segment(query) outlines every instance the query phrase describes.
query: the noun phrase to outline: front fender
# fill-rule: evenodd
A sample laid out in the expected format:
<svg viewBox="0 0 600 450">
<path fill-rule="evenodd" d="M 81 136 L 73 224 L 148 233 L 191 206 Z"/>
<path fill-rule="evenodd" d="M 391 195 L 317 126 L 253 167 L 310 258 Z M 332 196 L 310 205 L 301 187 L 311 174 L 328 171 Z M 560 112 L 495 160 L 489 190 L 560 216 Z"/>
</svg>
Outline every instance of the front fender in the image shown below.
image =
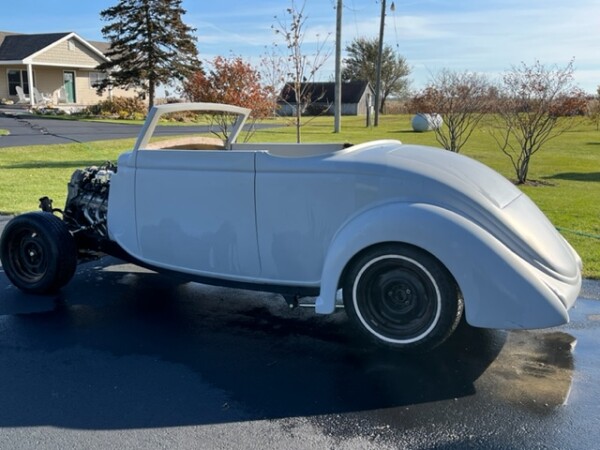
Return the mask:
<svg viewBox="0 0 600 450">
<path fill-rule="evenodd" d="M 581 278 L 568 283 L 560 282 L 543 273 L 522 259 L 479 225 L 456 213 L 440 207 L 427 204 L 395 203 L 378 206 L 361 214 L 345 224 L 336 234 L 328 250 L 322 274 L 320 295 L 316 303 L 316 312 L 326 314 L 333 312 L 335 308 L 335 297 L 345 268 L 354 256 L 364 249 L 380 243 L 395 242 L 410 244 L 426 250 L 440 260 L 455 278 L 464 298 L 466 319 L 469 324 L 489 328 L 540 328 L 559 325 L 568 322 L 567 308 L 563 303 L 570 304 L 564 297 L 573 297 L 579 290 Z"/>
</svg>

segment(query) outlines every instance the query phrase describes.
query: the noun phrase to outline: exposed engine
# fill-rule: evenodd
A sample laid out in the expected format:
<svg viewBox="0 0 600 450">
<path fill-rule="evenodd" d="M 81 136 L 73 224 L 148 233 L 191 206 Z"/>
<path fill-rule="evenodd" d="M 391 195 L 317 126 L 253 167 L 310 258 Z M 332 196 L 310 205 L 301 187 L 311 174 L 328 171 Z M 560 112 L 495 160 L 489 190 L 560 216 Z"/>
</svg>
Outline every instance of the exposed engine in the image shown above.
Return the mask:
<svg viewBox="0 0 600 450">
<path fill-rule="evenodd" d="M 88 236 L 92 236 L 102 239 L 108 239 L 107 223 L 108 201 L 110 182 L 111 176 L 117 172 L 117 167 L 112 163 L 108 162 L 101 166 L 92 166 L 82 170 L 78 169 L 74 172 L 68 185 L 68 195 L 63 215 L 63 219 L 75 235 L 81 233 Z"/>
</svg>

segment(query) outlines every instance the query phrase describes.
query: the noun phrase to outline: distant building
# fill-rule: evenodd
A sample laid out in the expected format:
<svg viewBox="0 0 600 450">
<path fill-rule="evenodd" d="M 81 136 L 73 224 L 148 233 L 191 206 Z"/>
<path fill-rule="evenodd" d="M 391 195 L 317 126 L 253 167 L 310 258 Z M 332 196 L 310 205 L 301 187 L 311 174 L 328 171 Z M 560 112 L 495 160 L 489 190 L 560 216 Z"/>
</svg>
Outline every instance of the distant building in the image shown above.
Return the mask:
<svg viewBox="0 0 600 450">
<path fill-rule="evenodd" d="M 109 60 L 104 54 L 110 45 L 105 42 L 88 41 L 72 32 L 33 34 L 23 34 L 0 31 L 0 99 L 9 99 L 21 104 L 33 106 L 42 104 L 83 105 L 96 104 L 112 95 L 119 96 L 134 97 L 138 95 L 137 91 L 113 88 L 101 95 L 97 94 L 94 85 L 106 77 L 106 73 L 97 70 L 98 65 Z"/>
<path fill-rule="evenodd" d="M 370 85 L 367 81 L 352 81 L 342 83 L 342 88 L 341 111 L 342 115 L 366 115 L 368 106 L 373 104 L 374 98 L 374 92 Z M 304 103 L 309 105 L 303 113 L 303 115 L 334 114 L 335 83 L 331 82 L 317 82 L 313 83 L 302 83 L 301 91 L 305 93 L 311 99 Z M 279 110 L 278 114 L 284 116 L 291 116 L 295 114 L 297 105 L 293 88 L 293 83 L 286 83 L 280 94 L 278 101 Z"/>
</svg>

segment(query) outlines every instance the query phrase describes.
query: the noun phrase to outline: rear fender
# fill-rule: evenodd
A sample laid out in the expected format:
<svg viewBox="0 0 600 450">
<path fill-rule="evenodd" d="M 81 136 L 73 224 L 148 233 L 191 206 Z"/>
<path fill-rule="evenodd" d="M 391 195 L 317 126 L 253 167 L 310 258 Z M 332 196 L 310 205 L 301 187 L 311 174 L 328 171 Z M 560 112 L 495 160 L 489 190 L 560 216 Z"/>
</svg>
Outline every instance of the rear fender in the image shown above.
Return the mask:
<svg viewBox="0 0 600 450">
<path fill-rule="evenodd" d="M 326 314 L 334 312 L 336 291 L 341 284 L 344 270 L 355 255 L 372 246 L 387 242 L 397 242 L 409 244 L 425 250 L 435 256 L 449 271 L 457 282 L 464 299 L 466 319 L 471 325 L 489 328 L 540 328 L 559 325 L 569 321 L 566 309 L 538 271 L 519 257 L 485 230 L 466 218 L 441 207 L 425 204 L 394 203 L 380 206 L 365 212 L 345 224 L 336 234 L 328 250 L 322 274 L 320 295 L 316 302 L 316 312 Z"/>
</svg>

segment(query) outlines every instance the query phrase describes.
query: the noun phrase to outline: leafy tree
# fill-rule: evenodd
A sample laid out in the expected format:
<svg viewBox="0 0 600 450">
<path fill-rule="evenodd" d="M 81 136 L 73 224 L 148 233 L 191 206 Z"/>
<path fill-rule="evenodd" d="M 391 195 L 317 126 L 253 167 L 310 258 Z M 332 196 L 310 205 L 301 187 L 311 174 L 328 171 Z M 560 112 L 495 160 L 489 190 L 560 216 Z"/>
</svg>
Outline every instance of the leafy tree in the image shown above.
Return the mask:
<svg viewBox="0 0 600 450">
<path fill-rule="evenodd" d="M 498 102 L 498 112 L 494 115 L 499 125 L 494 131 L 493 135 L 501 150 L 510 160 L 516 173 L 518 185 L 528 182 L 528 173 L 532 157 L 550 140 L 571 129 L 574 125 L 573 116 L 580 113 L 583 94 L 573 83 L 573 60 L 564 67 L 546 66 L 537 61 L 532 65 L 522 64 L 505 73 L 500 91 L 500 98 Z"/>
<path fill-rule="evenodd" d="M 378 57 L 379 39 L 375 38 L 357 37 L 345 49 L 348 55 L 344 60 L 344 65 L 342 71 L 342 80 L 349 81 L 367 80 L 375 90 L 376 86 L 376 70 Z M 380 95 L 381 99 L 380 112 L 384 109 L 386 99 L 391 95 L 402 96 L 408 93 L 410 69 L 404 57 L 395 53 L 392 47 L 384 44 L 382 56 L 381 81 L 381 90 Z"/>
<path fill-rule="evenodd" d="M 446 149 L 458 153 L 466 143 L 477 126 L 491 107 L 493 99 L 496 94 L 494 89 L 483 75 L 469 72 L 456 72 L 445 69 L 434 76 L 429 82 L 425 89 L 419 93 L 411 100 L 410 109 L 416 113 L 437 113 L 443 118 L 444 126 L 434 128 L 437 141 Z"/>
<path fill-rule="evenodd" d="M 111 43 L 106 55 L 111 60 L 102 64 L 97 69 L 108 72 L 109 76 L 96 86 L 101 93 L 111 85 L 140 88 L 147 93 L 150 107 L 154 105 L 156 88 L 160 84 L 168 84 L 175 80 L 182 80 L 201 66 L 197 58 L 196 38 L 191 34 L 196 30 L 183 23 L 182 18 L 186 11 L 181 7 L 182 0 L 120 0 L 117 5 L 104 10 L 100 14 L 102 19 L 111 23 L 102 28 L 103 35 Z"/>
<path fill-rule="evenodd" d="M 261 76 L 250 64 L 246 63 L 239 57 L 226 58 L 218 56 L 212 60 L 211 68 L 208 72 L 198 71 L 191 75 L 183 84 L 183 92 L 190 101 L 229 104 L 252 109 L 251 117 L 253 124 L 258 119 L 272 116 L 275 109 L 275 103 L 272 88 L 261 84 Z M 222 135 L 226 138 L 228 127 L 230 122 L 225 115 L 215 115 L 213 117 L 220 129 Z"/>
<path fill-rule="evenodd" d="M 277 23 L 271 27 L 276 34 L 281 37 L 285 46 L 287 53 L 282 59 L 285 74 L 290 81 L 285 86 L 293 91 L 295 113 L 294 124 L 296 128 L 296 137 L 298 144 L 301 140 L 302 114 L 314 100 L 314 94 L 311 90 L 311 85 L 318 71 L 323 65 L 331 54 L 331 50 L 325 47 L 329 35 L 322 41 L 317 42 L 314 52 L 307 54 L 304 47 L 305 29 L 307 17 L 304 13 L 305 1 L 299 7 L 294 0 L 290 0 L 290 5 L 287 9 L 284 17 L 275 17 Z"/>
</svg>

